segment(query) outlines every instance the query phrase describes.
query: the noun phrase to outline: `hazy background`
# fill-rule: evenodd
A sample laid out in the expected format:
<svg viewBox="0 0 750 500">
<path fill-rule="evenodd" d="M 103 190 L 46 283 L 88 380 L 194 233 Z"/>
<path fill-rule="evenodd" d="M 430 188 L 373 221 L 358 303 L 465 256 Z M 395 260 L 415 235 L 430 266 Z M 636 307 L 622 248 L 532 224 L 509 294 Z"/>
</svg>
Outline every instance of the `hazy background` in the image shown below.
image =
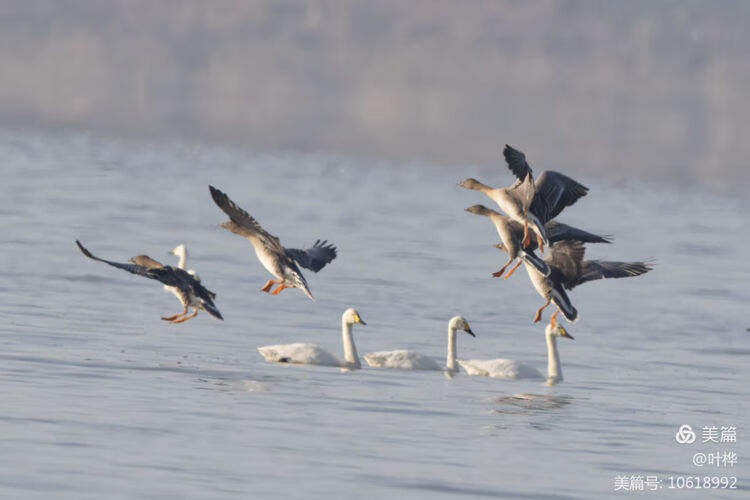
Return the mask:
<svg viewBox="0 0 750 500">
<path fill-rule="evenodd" d="M 676 174 L 684 182 L 745 185 L 750 179 L 744 160 L 750 156 L 747 120 L 750 115 L 750 3 L 738 1 L 420 1 L 382 0 L 377 2 L 204 0 L 142 1 L 0 0 L 0 128 L 25 130 L 90 132 L 107 136 L 239 144 L 263 151 L 325 151 L 398 162 L 418 159 L 439 164 L 499 165 L 501 144 L 507 142 L 525 150 L 534 165 L 616 177 L 643 176 L 657 181 Z"/>
</svg>

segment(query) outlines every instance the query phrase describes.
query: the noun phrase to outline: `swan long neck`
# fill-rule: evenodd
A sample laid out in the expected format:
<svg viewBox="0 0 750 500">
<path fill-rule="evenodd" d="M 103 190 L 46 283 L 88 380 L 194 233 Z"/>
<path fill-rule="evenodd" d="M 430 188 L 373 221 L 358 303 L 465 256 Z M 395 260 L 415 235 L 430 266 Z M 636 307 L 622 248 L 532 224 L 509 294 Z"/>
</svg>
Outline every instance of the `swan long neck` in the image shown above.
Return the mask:
<svg viewBox="0 0 750 500">
<path fill-rule="evenodd" d="M 448 334 L 448 343 L 446 363 L 446 369 L 451 372 L 457 372 L 456 351 L 456 329 L 453 325 L 449 325 Z"/>
<path fill-rule="evenodd" d="M 187 252 L 188 251 L 184 250 L 178 254 L 179 260 L 178 264 L 178 268 L 183 269 L 187 268 L 186 267 L 187 259 Z"/>
<path fill-rule="evenodd" d="M 342 336 L 344 352 L 344 359 L 348 366 L 355 368 L 361 368 L 361 363 L 353 340 L 352 331 L 352 325 L 344 319 L 342 319 Z"/>
<path fill-rule="evenodd" d="M 560 363 L 559 353 L 557 349 L 556 338 L 548 331 L 545 332 L 547 345 L 548 361 L 548 381 L 560 382 L 563 378 Z"/>
</svg>

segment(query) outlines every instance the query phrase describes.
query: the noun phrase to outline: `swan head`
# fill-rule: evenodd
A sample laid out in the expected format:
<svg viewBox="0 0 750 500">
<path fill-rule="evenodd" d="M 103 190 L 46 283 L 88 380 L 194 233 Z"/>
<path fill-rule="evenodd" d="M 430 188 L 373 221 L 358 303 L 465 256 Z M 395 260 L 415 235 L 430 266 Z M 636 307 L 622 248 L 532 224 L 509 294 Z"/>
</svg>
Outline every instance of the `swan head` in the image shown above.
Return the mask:
<svg viewBox="0 0 750 500">
<path fill-rule="evenodd" d="M 480 204 L 475 205 L 471 206 L 464 209 L 466 211 L 478 215 L 489 216 L 494 213 L 494 211 Z"/>
<path fill-rule="evenodd" d="M 553 336 L 557 336 L 572 339 L 573 341 L 574 337 L 570 335 L 566 329 L 557 323 L 556 318 L 553 316 L 550 320 L 550 322 L 545 329 L 545 334 Z"/>
<path fill-rule="evenodd" d="M 473 178 L 468 178 L 456 184 L 460 186 L 468 189 L 479 190 L 485 185 Z"/>
<path fill-rule="evenodd" d="M 359 314 L 356 310 L 352 308 L 348 308 L 342 315 L 342 319 L 345 323 L 350 324 L 358 323 L 363 325 L 367 325 L 361 318 Z"/>
<path fill-rule="evenodd" d="M 471 329 L 466 319 L 461 316 L 454 316 L 449 322 L 449 329 L 456 330 L 460 330 L 464 331 L 473 337 L 477 337 Z"/>
<path fill-rule="evenodd" d="M 187 253 L 186 248 L 184 244 L 180 244 L 170 251 L 169 253 L 178 257 L 186 257 Z"/>
</svg>

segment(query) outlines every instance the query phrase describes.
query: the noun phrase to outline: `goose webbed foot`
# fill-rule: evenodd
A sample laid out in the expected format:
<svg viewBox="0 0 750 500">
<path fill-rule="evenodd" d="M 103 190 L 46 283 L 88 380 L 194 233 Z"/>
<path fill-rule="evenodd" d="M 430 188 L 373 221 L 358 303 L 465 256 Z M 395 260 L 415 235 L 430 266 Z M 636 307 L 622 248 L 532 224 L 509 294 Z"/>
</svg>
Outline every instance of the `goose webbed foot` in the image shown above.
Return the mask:
<svg viewBox="0 0 750 500">
<path fill-rule="evenodd" d="M 521 262 L 520 259 L 508 272 L 504 277 L 503 275 L 503 279 L 506 279 L 514 273 L 516 269 L 520 266 Z"/>
<path fill-rule="evenodd" d="M 501 277 L 506 268 L 512 263 L 512 259 L 509 259 L 499 270 L 493 273 L 492 274 L 493 277 Z"/>
<path fill-rule="evenodd" d="M 265 292 L 269 292 L 269 291 L 274 284 L 280 284 L 280 281 L 276 280 L 271 280 L 269 279 L 265 284 L 260 290 L 260 291 Z"/>
<path fill-rule="evenodd" d="M 169 321 L 175 320 L 175 319 L 188 313 L 188 308 L 186 307 L 183 312 L 175 314 L 171 316 L 163 317 L 161 317 L 162 320 Z"/>
<path fill-rule="evenodd" d="M 289 288 L 293 287 L 284 283 L 280 283 L 279 286 L 269 293 L 273 295 L 278 295 L 283 289 L 288 288 Z"/>
<path fill-rule="evenodd" d="M 192 318 L 194 318 L 198 313 L 198 309 L 195 309 L 193 313 L 187 316 L 181 317 L 183 318 L 176 319 L 170 323 L 175 324 L 180 323 Z"/>
</svg>

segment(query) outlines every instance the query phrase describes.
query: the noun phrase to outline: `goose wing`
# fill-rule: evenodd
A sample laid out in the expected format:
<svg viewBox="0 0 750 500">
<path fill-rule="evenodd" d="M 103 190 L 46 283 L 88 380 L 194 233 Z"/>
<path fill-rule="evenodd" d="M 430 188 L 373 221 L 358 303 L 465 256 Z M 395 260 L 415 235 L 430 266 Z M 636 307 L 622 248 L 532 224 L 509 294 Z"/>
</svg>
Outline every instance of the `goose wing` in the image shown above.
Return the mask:
<svg viewBox="0 0 750 500">
<path fill-rule="evenodd" d="M 503 153 L 508 167 L 517 178 L 513 185 L 509 189 L 510 193 L 522 201 L 525 210 L 529 208 L 533 200 L 536 189 L 531 167 L 529 165 L 526 160 L 525 154 L 517 150 L 506 144 Z"/>
<path fill-rule="evenodd" d="M 562 223 L 553 220 L 544 225 L 550 242 L 551 243 L 563 240 L 574 240 L 589 243 L 611 243 L 611 235 L 599 235 L 585 231 L 575 227 Z"/>
<path fill-rule="evenodd" d="M 227 214 L 234 225 L 230 225 L 227 229 L 247 237 L 253 235 L 257 236 L 266 247 L 278 251 L 283 251 L 283 248 L 278 238 L 265 231 L 257 221 L 244 210 L 240 207 L 223 192 L 213 186 L 209 186 L 210 192 L 213 199 L 219 208 Z"/>
<path fill-rule="evenodd" d="M 99 261 L 134 274 L 157 280 L 169 286 L 179 287 L 183 284 L 183 280 L 174 272 L 169 267 L 161 266 L 159 263 L 150 259 L 154 263 L 159 264 L 158 266 L 152 264 L 146 265 L 114 262 L 96 257 L 77 240 L 76 243 L 83 254 L 91 259 Z"/>
<path fill-rule="evenodd" d="M 569 177 L 555 171 L 547 171 L 543 172 L 535 184 L 535 192 L 531 203 L 530 210 L 544 223 L 553 219 L 566 207 L 573 205 L 578 199 L 587 194 L 588 188 Z"/>
<path fill-rule="evenodd" d="M 312 271 L 317 272 L 337 257 L 337 252 L 336 247 L 332 244 L 328 244 L 327 240 L 317 240 L 310 248 L 304 249 L 284 248 L 286 254 L 294 260 L 301 266 Z"/>
<path fill-rule="evenodd" d="M 532 175 L 532 170 L 527 161 L 524 153 L 506 144 L 503 153 L 504 156 L 509 169 L 510 169 L 519 181 L 524 181 L 527 177 Z"/>
<path fill-rule="evenodd" d="M 578 280 L 581 274 L 582 263 L 585 251 L 583 243 L 571 240 L 562 240 L 550 246 L 549 251 L 545 259 L 552 270 L 551 276 L 553 280 L 559 282 L 567 289 L 571 289 L 578 284 Z"/>
<path fill-rule="evenodd" d="M 652 269 L 652 265 L 648 263 L 639 261 L 631 262 L 591 260 L 583 262 L 581 275 L 578 278 L 574 286 L 590 281 L 607 278 L 620 278 L 637 276 L 646 273 Z"/>
</svg>

